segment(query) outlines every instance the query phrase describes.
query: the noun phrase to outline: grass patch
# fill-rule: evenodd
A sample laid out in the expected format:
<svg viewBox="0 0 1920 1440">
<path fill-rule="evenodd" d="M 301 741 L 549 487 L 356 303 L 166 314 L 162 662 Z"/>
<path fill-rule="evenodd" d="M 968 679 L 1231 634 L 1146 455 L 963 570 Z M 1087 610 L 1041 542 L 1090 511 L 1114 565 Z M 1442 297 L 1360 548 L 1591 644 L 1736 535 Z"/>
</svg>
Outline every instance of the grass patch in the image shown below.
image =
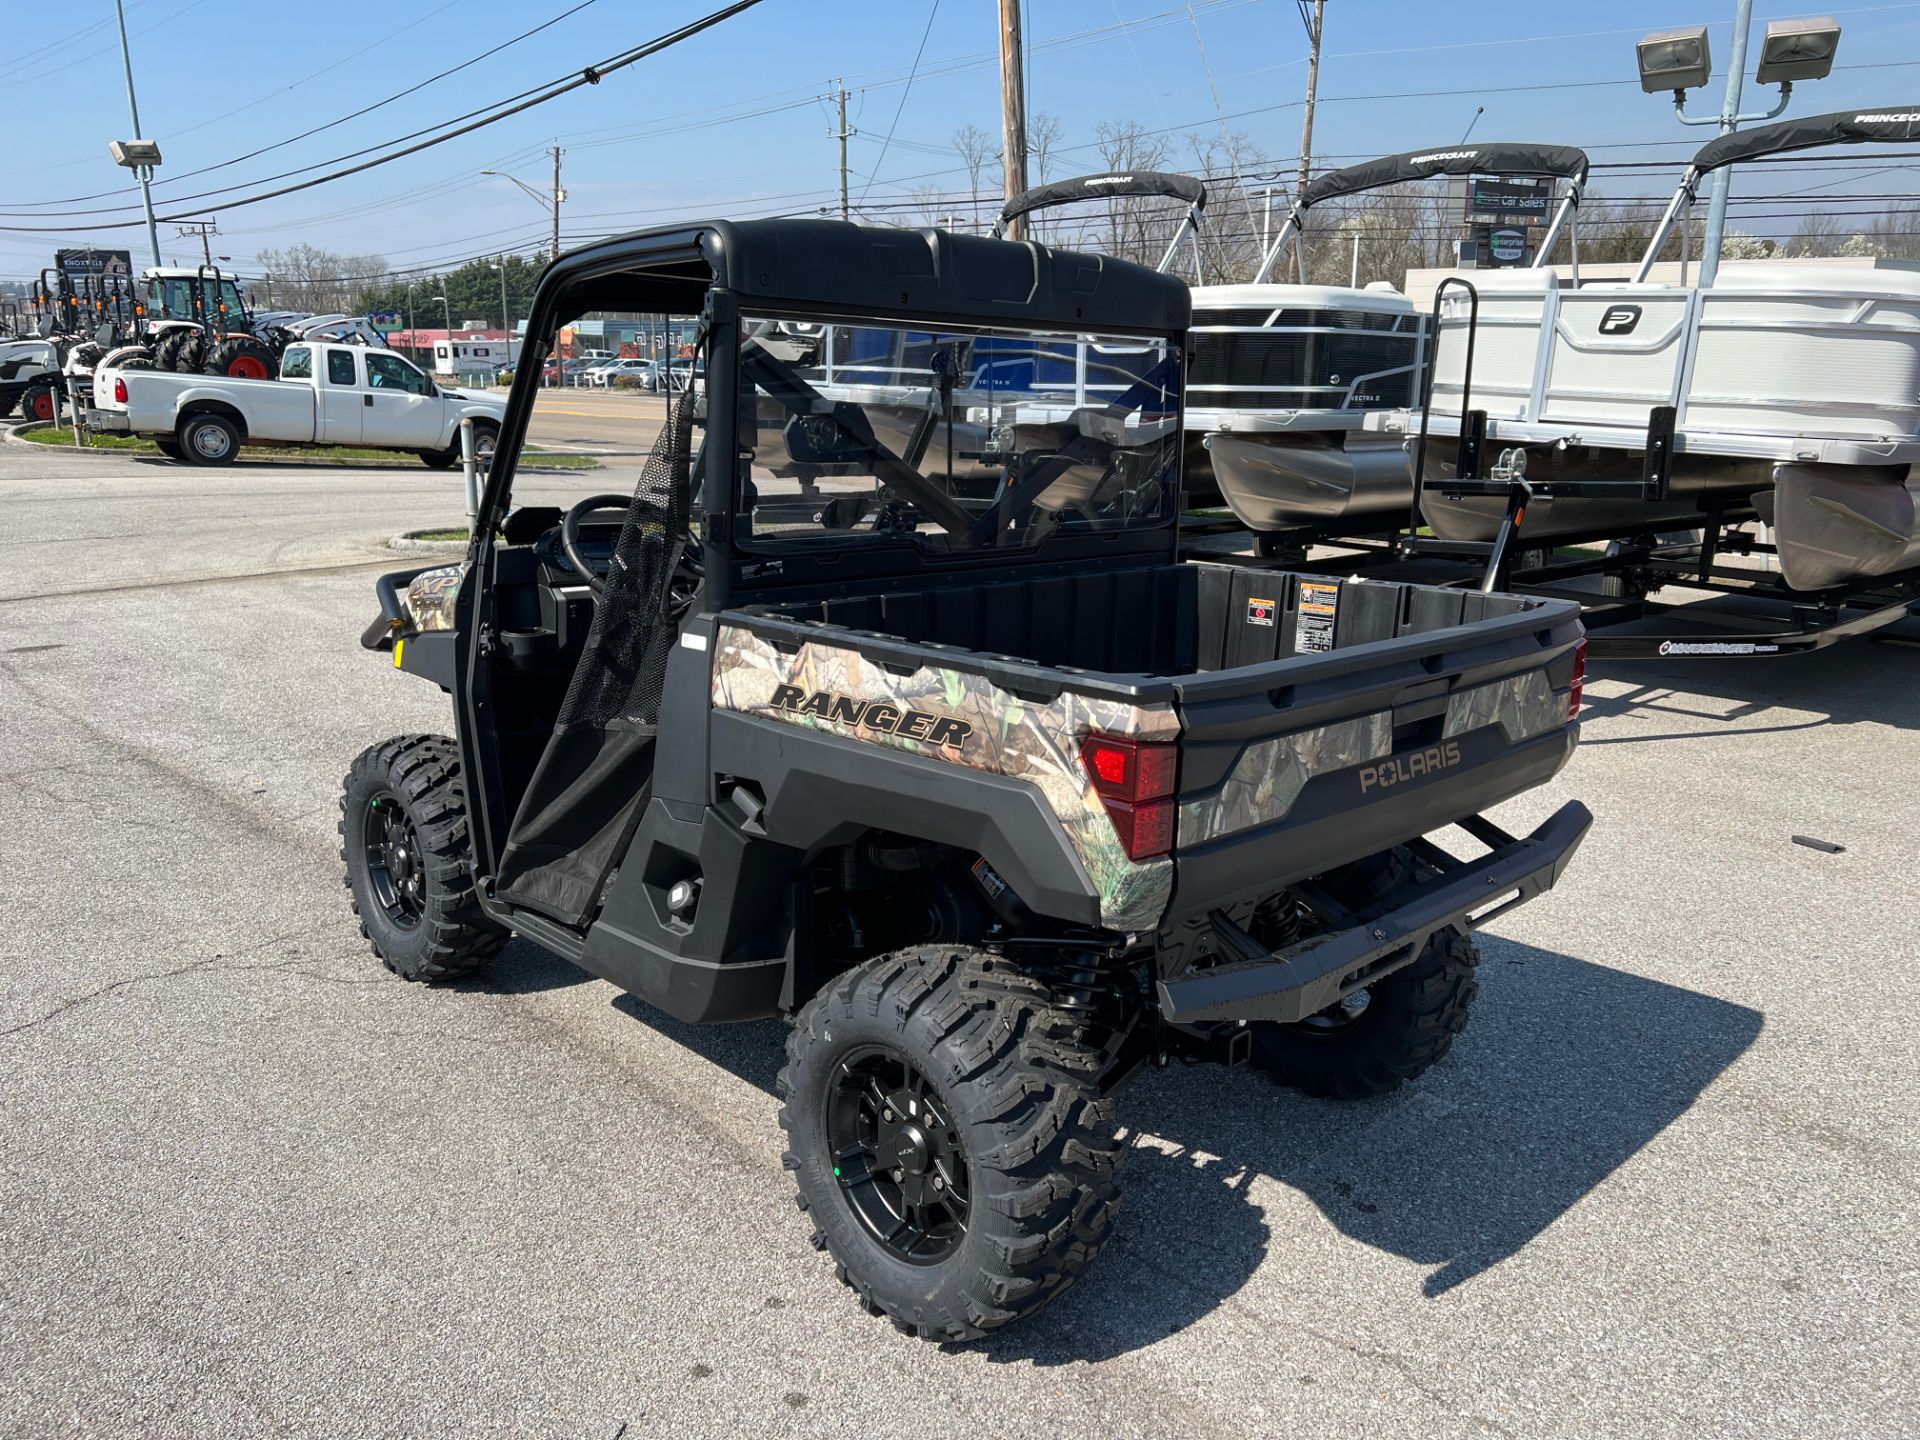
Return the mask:
<svg viewBox="0 0 1920 1440">
<path fill-rule="evenodd" d="M 467 542 L 472 536 L 468 527 L 461 527 L 412 532 L 405 538 L 413 540 L 434 542 L 449 541 Z"/>
<path fill-rule="evenodd" d="M 363 447 L 340 446 L 336 447 L 250 447 L 242 452 L 242 458 L 249 456 L 265 458 L 296 458 L 320 462 L 418 465 L 418 459 L 408 451 Z M 158 455 L 158 448 L 152 440 L 137 436 L 108 433 L 91 434 L 85 448 Z M 522 470 L 584 470 L 600 468 L 600 462 L 588 455 L 540 455 L 527 458 Z M 76 448 L 71 425 L 28 430 L 17 437 L 23 441 L 55 447 Z"/>
<path fill-rule="evenodd" d="M 91 436 L 88 448 L 149 453 L 157 453 L 157 448 L 152 441 L 137 436 L 110 434 Z M 23 432 L 18 438 L 28 442 L 76 449 L 74 431 L 70 425 Z"/>
</svg>

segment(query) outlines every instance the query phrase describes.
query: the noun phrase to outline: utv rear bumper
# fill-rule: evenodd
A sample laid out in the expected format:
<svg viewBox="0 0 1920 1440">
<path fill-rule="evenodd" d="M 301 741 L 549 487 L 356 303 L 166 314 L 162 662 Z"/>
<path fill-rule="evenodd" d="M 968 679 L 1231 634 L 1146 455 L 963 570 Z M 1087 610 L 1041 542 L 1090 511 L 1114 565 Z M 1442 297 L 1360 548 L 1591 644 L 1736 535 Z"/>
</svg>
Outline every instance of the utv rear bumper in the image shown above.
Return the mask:
<svg viewBox="0 0 1920 1440">
<path fill-rule="evenodd" d="M 1526 838 L 1518 840 L 1479 816 L 1456 823 L 1490 849 L 1489 854 L 1464 862 L 1425 841 L 1415 842 L 1415 854 L 1441 873 L 1405 887 L 1364 910 L 1345 910 L 1313 887 L 1300 887 L 1302 897 L 1329 927 L 1284 950 L 1269 952 L 1220 911 L 1211 916 L 1223 963 L 1189 971 L 1157 983 L 1163 1019 L 1180 1025 L 1246 1021 L 1298 1022 L 1414 961 L 1434 934 L 1449 925 L 1471 930 L 1552 888 L 1588 830 L 1593 816 L 1580 802 L 1569 802 Z"/>
</svg>

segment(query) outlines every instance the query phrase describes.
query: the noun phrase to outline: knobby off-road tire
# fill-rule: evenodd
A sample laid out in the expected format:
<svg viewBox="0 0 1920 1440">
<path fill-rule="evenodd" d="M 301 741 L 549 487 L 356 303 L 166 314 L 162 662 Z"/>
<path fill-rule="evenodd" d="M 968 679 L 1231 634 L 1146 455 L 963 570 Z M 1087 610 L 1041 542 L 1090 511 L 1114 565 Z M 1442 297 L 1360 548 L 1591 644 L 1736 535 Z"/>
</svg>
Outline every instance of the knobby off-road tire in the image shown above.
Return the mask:
<svg viewBox="0 0 1920 1440">
<path fill-rule="evenodd" d="M 58 409 L 53 389 L 47 385 L 36 384 L 30 386 L 20 394 L 19 403 L 22 420 L 41 422 L 52 422 Z"/>
<path fill-rule="evenodd" d="M 164 332 L 154 348 L 154 367 L 162 371 L 173 372 L 181 368 L 178 363 L 181 347 L 192 332 L 182 329 L 175 329 Z"/>
<path fill-rule="evenodd" d="M 1094 1259 L 1110 1233 L 1118 1203 L 1115 1179 L 1125 1150 L 1116 1140 L 1113 1101 L 1098 1094 L 1100 1060 L 1046 986 L 994 955 L 959 946 L 933 946 L 882 956 L 837 979 L 803 1008 L 796 1019 L 778 1086 L 788 1147 L 782 1163 L 797 1174 L 797 1203 L 815 1225 L 813 1244 L 832 1253 L 839 1276 L 869 1313 L 888 1316 L 904 1332 L 940 1342 L 969 1340 L 1040 1309 L 1068 1288 Z M 877 1233 L 890 1213 L 909 1209 L 911 1185 L 923 1199 L 944 1192 L 918 1213 L 943 1213 L 960 1227 L 909 1229 L 890 1246 Z M 873 1155 L 892 1147 L 895 1169 L 842 1142 L 852 1132 L 873 1135 Z M 932 1167 L 915 1173 L 914 1160 L 931 1152 Z"/>
<path fill-rule="evenodd" d="M 205 368 L 208 373 L 228 377 L 268 380 L 278 376 L 278 359 L 271 348 L 256 338 L 244 336 L 230 336 L 215 343 L 207 353 Z"/>
<path fill-rule="evenodd" d="M 472 877 L 469 827 L 457 748 L 451 738 L 411 734 L 375 745 L 357 757 L 344 780 L 339 827 L 344 878 L 363 935 L 387 968 L 409 981 L 444 981 L 464 976 L 501 950 L 510 936 L 480 909 Z"/>
<path fill-rule="evenodd" d="M 1355 1012 L 1350 1004 L 1338 1005 L 1296 1024 L 1255 1024 L 1250 1062 L 1279 1082 L 1320 1098 L 1355 1099 L 1386 1094 L 1417 1077 L 1445 1057 L 1464 1025 L 1478 988 L 1474 973 L 1480 959 L 1470 936 L 1450 926 L 1437 933 L 1409 966 L 1366 988 L 1364 1007 Z"/>
</svg>

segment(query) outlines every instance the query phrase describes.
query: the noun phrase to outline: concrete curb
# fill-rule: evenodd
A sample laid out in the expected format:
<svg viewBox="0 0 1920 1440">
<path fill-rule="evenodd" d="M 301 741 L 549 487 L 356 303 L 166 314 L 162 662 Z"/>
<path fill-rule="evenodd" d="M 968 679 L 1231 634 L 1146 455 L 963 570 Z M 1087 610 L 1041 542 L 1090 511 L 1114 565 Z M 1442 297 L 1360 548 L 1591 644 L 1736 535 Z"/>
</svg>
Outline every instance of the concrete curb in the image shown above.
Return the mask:
<svg viewBox="0 0 1920 1440">
<path fill-rule="evenodd" d="M 393 537 L 388 542 L 388 547 L 399 551 L 431 555 L 464 555 L 469 542 L 457 540 L 430 540 L 418 538 L 413 533 L 404 533 Z"/>
</svg>

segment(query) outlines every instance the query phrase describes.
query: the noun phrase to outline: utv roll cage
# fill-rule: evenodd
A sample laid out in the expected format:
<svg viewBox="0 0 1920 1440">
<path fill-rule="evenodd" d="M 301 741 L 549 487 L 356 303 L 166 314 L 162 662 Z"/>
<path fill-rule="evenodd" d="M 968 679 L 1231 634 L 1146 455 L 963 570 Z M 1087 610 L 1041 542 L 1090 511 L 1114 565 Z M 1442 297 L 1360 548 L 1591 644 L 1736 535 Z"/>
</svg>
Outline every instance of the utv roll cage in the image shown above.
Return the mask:
<svg viewBox="0 0 1920 1440">
<path fill-rule="evenodd" d="M 701 579 L 679 623 L 683 633 L 705 637 L 716 611 L 824 597 L 855 587 L 907 586 L 1004 568 L 1008 553 L 990 546 L 960 544 L 944 551 L 906 543 L 775 552 L 756 547 L 744 499 L 750 481 L 742 455 L 753 445 L 756 387 L 781 405 L 806 404 L 829 416 L 834 403 L 744 334 L 746 317 L 911 326 L 917 332 L 990 330 L 995 327 L 1136 337 L 1182 346 L 1190 319 L 1186 282 L 1118 259 L 946 232 L 879 229 L 815 218 L 744 221 L 713 221 L 616 237 L 561 257 L 542 277 L 528 322 L 529 355 L 516 370 L 494 459 L 482 491 L 467 558 L 474 573 L 489 573 L 497 535 L 513 530 L 506 511 L 539 384 L 542 359 L 562 326 L 590 311 L 633 311 L 699 317 L 699 347 L 706 359 L 703 434 L 691 442 L 689 530 L 683 545 Z M 500 777 L 471 737 L 491 734 L 486 658 L 501 640 L 475 621 L 480 584 L 461 587 L 452 622 L 462 641 L 451 674 L 468 774 L 487 798 L 471 814 L 479 874 L 494 874 L 506 847 Z M 1177 512 L 1158 525 L 1053 535 L 1024 557 L 1033 564 L 1174 561 L 1178 546 Z M 657 774 L 696 776 L 706 771 L 703 726 L 662 724 Z M 865 457 L 888 484 L 920 477 L 878 446 Z M 949 526 L 942 496 L 922 508 L 937 525 Z M 678 693 L 705 695 L 705 683 L 688 681 Z M 675 783 L 663 779 L 657 793 L 669 800 Z"/>
<path fill-rule="evenodd" d="M 1195 280 L 1202 281 L 1202 217 L 1206 201 L 1204 182 L 1189 176 L 1167 172 L 1134 171 L 1125 173 L 1105 172 L 1053 182 L 1027 190 L 1008 203 L 999 214 L 992 232 L 995 239 L 1003 236 L 1009 223 L 1020 216 L 1075 203 L 1127 196 L 1150 196 L 1171 198 L 1185 202 L 1187 210 L 1155 269 L 1163 273 L 1167 272 L 1183 238 L 1191 234 Z"/>
<path fill-rule="evenodd" d="M 1306 212 L 1328 200 L 1405 182 L 1443 175 L 1552 176 L 1566 181 L 1558 207 L 1531 265 L 1544 265 L 1562 230 L 1576 211 L 1588 176 L 1589 158 L 1576 147 L 1527 143 L 1495 143 L 1395 154 L 1323 174 L 1309 184 L 1278 231 L 1252 283 L 1266 283 L 1291 237 L 1304 241 Z M 1294 248 L 1297 281 L 1306 284 L 1304 248 L 1298 243 Z M 1578 274 L 1577 239 L 1572 257 L 1576 282 Z"/>
<path fill-rule="evenodd" d="M 1701 179 L 1719 168 L 1764 157 L 1839 144 L 1882 143 L 1908 143 L 1920 137 L 1920 110 L 1876 111 L 1850 110 L 1786 121 L 1715 137 L 1695 153 L 1649 242 L 1632 283 L 1645 283 L 1668 235 L 1684 209 L 1691 211 Z M 1682 225 L 1681 285 L 1687 284 L 1687 227 Z"/>
</svg>

